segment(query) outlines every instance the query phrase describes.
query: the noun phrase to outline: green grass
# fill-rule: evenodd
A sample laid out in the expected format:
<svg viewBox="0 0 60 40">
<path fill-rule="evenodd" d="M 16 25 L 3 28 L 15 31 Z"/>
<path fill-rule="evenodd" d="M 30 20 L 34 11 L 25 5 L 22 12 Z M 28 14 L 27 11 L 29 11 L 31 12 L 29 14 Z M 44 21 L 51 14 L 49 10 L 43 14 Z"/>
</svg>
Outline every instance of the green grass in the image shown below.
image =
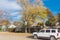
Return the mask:
<svg viewBox="0 0 60 40">
<path fill-rule="evenodd" d="M 0 26 L 0 31 L 1 33 L 2 29 Z"/>
</svg>

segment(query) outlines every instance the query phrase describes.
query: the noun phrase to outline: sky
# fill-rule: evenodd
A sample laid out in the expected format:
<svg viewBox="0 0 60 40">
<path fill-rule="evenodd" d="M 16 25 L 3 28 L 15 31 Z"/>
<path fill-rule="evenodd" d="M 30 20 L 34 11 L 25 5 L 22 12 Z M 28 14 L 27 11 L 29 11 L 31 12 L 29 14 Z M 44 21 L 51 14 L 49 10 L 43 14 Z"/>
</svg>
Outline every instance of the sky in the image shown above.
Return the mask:
<svg viewBox="0 0 60 40">
<path fill-rule="evenodd" d="M 21 6 L 17 4 L 16 0 L 0 0 L 0 10 L 8 11 L 10 14 L 10 18 L 9 16 L 10 21 L 15 21 L 17 20 L 22 16 L 17 13 L 22 10 L 22 7 Z M 60 10 L 60 0 L 42 0 L 45 7 L 49 9 L 53 14 L 54 15 L 55 15 L 59 12 L 60 12 L 59 8 Z M 31 0 L 31 2 L 32 2 L 32 1 Z"/>
<path fill-rule="evenodd" d="M 43 0 L 44 6 L 50 10 L 53 14 L 53 15 L 57 15 L 60 11 L 60 0 Z"/>
<path fill-rule="evenodd" d="M 2 10 L 10 13 L 9 21 L 10 19 L 10 21 L 14 21 L 18 20 L 21 16 L 19 16 L 18 12 L 22 9 L 16 2 L 16 0 L 0 0 L 0 10 Z"/>
<path fill-rule="evenodd" d="M 50 10 L 51 11 L 53 15 L 57 15 L 60 11 L 60 0 L 42 0 L 43 4 L 43 6 Z M 30 2 L 34 2 L 31 0 L 30 0 Z"/>
</svg>

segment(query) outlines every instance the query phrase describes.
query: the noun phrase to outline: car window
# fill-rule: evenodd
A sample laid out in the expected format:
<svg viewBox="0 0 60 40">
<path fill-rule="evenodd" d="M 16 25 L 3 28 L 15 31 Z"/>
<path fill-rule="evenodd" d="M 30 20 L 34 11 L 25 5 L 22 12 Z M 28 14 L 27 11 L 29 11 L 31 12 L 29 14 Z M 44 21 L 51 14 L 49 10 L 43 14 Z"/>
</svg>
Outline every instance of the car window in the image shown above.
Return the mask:
<svg viewBox="0 0 60 40">
<path fill-rule="evenodd" d="M 45 32 L 45 30 L 41 30 L 40 32 Z"/>
<path fill-rule="evenodd" d="M 58 32 L 60 32 L 60 28 L 59 27 Z"/>
<path fill-rule="evenodd" d="M 45 31 L 49 33 L 50 31 L 51 30 L 47 30 Z"/>
<path fill-rule="evenodd" d="M 57 31 L 53 30 L 52 29 L 52 33 L 55 33 Z"/>
</svg>

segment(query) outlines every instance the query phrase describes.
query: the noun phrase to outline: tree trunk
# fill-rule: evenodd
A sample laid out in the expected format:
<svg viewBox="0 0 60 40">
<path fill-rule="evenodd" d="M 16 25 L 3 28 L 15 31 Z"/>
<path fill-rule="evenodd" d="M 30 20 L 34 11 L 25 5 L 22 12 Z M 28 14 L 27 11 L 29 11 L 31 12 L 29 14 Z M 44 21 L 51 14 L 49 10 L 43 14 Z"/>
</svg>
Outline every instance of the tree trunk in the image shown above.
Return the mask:
<svg viewBox="0 0 60 40">
<path fill-rule="evenodd" d="M 28 30 L 29 30 L 29 34 L 30 32 L 30 26 Z"/>
<path fill-rule="evenodd" d="M 27 33 L 27 27 L 25 27 L 25 33 Z"/>
</svg>

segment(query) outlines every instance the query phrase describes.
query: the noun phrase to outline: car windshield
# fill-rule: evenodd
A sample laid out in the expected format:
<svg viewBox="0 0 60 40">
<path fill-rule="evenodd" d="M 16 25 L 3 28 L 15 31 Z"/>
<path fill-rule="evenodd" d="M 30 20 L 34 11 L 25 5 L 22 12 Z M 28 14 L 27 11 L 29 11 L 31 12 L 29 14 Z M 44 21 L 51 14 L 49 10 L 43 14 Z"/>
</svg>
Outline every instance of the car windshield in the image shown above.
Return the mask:
<svg viewBox="0 0 60 40">
<path fill-rule="evenodd" d="M 45 32 L 45 30 L 40 30 L 40 32 Z"/>
</svg>

